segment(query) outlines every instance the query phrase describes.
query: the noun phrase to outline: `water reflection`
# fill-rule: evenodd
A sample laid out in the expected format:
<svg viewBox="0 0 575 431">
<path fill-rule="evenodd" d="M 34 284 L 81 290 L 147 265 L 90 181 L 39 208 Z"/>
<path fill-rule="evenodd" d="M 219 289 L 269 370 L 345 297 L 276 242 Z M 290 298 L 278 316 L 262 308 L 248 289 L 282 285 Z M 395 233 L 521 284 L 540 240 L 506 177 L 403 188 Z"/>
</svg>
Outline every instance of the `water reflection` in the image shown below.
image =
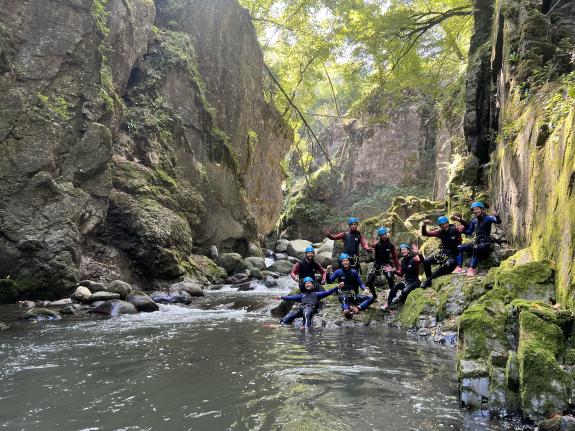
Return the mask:
<svg viewBox="0 0 575 431">
<path fill-rule="evenodd" d="M 278 326 L 266 315 L 271 303 L 269 292 L 249 292 L 245 294 L 224 291 L 214 292 L 195 304 L 195 308 L 163 306 L 161 312 L 109 319 L 83 320 L 37 324 L 20 323 L 13 329 L 0 335 L 0 406 L 0 426 L 5 429 L 114 430 L 405 430 L 500 430 L 500 424 L 490 424 L 483 418 L 469 415 L 459 409 L 453 372 L 453 354 L 451 350 L 420 344 L 399 331 L 376 327 L 348 328 L 302 332 L 295 328 Z"/>
</svg>

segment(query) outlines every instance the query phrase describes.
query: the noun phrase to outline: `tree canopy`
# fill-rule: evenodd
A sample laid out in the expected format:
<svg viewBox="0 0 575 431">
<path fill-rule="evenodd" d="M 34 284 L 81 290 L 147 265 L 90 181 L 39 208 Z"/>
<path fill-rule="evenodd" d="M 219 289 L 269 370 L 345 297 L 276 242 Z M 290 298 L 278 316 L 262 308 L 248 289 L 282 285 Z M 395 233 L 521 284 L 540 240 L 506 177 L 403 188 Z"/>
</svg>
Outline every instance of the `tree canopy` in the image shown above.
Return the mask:
<svg viewBox="0 0 575 431">
<path fill-rule="evenodd" d="M 385 107 L 410 95 L 428 98 L 432 102 L 461 75 L 466 63 L 469 40 L 473 25 L 472 2 L 467 0 L 239 0 L 249 11 L 256 27 L 269 73 L 273 76 L 266 95 L 300 134 L 296 139 L 303 156 L 309 143 L 314 141 L 305 123 L 313 130 L 320 131 L 335 118 L 365 116 L 375 121 L 385 121 Z"/>
</svg>

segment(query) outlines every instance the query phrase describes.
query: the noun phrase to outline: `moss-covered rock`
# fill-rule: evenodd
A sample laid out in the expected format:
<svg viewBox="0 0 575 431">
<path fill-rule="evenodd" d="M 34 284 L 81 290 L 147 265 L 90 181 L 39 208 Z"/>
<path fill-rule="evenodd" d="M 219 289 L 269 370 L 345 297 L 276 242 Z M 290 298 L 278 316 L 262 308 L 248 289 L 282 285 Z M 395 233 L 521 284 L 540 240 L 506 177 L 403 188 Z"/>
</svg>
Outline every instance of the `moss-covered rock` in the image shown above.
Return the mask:
<svg viewBox="0 0 575 431">
<path fill-rule="evenodd" d="M 437 293 L 431 289 L 424 289 L 418 288 L 411 292 L 407 298 L 398 315 L 397 320 L 404 328 L 413 328 L 418 326 L 420 320 L 420 316 L 431 316 L 435 317 L 437 302 Z"/>
<path fill-rule="evenodd" d="M 551 414 L 561 413 L 568 407 L 568 398 L 569 378 L 566 372 L 559 365 L 556 358 L 562 353 L 564 346 L 564 338 L 561 329 L 553 323 L 547 321 L 529 311 L 523 311 L 519 317 L 520 333 L 518 352 L 520 394 L 522 414 L 533 420 L 540 420 Z"/>
<path fill-rule="evenodd" d="M 504 265 L 490 270 L 484 280 L 485 285 L 492 286 L 491 291 L 485 295 L 483 299 L 487 300 L 496 299 L 508 303 L 515 299 L 522 299 L 547 301 L 555 296 L 554 273 L 554 267 L 552 261 L 541 261 L 531 262 L 521 265 Z"/>
<path fill-rule="evenodd" d="M 507 317 L 507 313 L 504 302 L 497 300 L 488 300 L 481 303 L 473 303 L 465 310 L 460 319 L 458 330 L 460 343 L 458 347 L 459 357 L 463 359 L 468 359 L 487 358 L 492 351 L 501 352 L 506 352 L 509 348 L 509 342 L 506 335 L 505 328 Z"/>
</svg>

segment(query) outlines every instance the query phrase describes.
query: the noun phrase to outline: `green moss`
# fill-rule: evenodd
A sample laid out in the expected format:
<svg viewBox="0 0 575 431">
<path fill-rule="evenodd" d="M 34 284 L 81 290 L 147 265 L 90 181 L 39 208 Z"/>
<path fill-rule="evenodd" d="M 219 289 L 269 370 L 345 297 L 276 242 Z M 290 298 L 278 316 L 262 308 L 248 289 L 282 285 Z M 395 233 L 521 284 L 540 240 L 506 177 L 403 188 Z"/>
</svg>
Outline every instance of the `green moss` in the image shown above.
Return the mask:
<svg viewBox="0 0 575 431">
<path fill-rule="evenodd" d="M 37 106 L 51 121 L 56 122 L 65 121 L 63 122 L 69 121 L 72 117 L 69 110 L 73 109 L 73 105 L 68 103 L 63 96 L 50 97 L 42 93 L 37 93 Z"/>
<path fill-rule="evenodd" d="M 492 290 L 485 295 L 481 300 L 488 300 L 495 299 L 500 300 L 507 304 L 516 299 L 526 299 L 547 301 L 550 295 L 554 296 L 554 272 L 553 263 L 549 261 L 537 261 L 528 263 L 521 265 L 511 266 L 505 265 L 501 267 L 493 268 L 489 271 L 484 280 L 485 285 L 492 286 Z"/>
<path fill-rule="evenodd" d="M 557 362 L 556 358 L 562 351 L 564 344 L 563 334 L 558 326 L 544 320 L 528 311 L 523 311 L 520 316 L 520 335 L 518 353 L 521 403 L 524 414 L 532 419 L 543 417 L 561 410 L 567 406 L 567 390 L 569 383 L 569 377 L 561 368 Z"/>
<path fill-rule="evenodd" d="M 197 255 L 191 255 L 180 261 L 180 265 L 188 275 L 199 280 L 212 283 L 222 283 L 228 275 L 223 268 L 217 266 L 212 260 L 205 256 Z"/>
<path fill-rule="evenodd" d="M 511 302 L 508 307 L 512 310 L 519 314 L 524 311 L 528 311 L 546 321 L 556 324 L 558 320 L 557 317 L 557 312 L 550 305 L 545 303 L 541 301 L 534 301 L 522 299 L 516 299 Z"/>
<path fill-rule="evenodd" d="M 459 354 L 462 359 L 468 359 L 487 358 L 491 351 L 506 352 L 510 346 L 506 336 L 505 329 L 507 314 L 504 303 L 496 300 L 491 300 L 480 303 L 473 303 L 465 310 L 460 319 L 458 328 L 460 344 L 459 347 Z"/>
<path fill-rule="evenodd" d="M 401 309 L 397 319 L 403 327 L 407 328 L 416 327 L 419 322 L 420 316 L 427 314 L 436 315 L 436 310 L 437 296 L 436 292 L 430 289 L 416 289 L 411 292 L 407 298 L 405 303 Z"/>
<path fill-rule="evenodd" d="M 559 327 L 554 323 L 530 311 L 522 311 L 519 317 L 520 343 L 530 343 L 535 344 L 537 348 L 542 349 L 556 357 L 563 353 L 565 341 L 563 333 Z"/>
</svg>

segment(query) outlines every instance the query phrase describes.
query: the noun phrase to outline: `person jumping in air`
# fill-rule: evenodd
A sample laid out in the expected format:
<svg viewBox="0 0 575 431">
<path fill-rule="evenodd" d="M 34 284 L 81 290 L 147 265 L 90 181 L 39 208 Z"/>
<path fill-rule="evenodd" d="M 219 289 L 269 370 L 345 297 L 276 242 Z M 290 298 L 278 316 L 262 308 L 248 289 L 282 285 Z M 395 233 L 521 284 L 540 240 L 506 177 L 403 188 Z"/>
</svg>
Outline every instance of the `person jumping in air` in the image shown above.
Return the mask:
<svg viewBox="0 0 575 431">
<path fill-rule="evenodd" d="M 466 236 L 471 236 L 475 235 L 474 242 L 463 244 L 458 246 L 457 266 L 453 272 L 455 274 L 464 273 L 463 264 L 464 252 L 471 254 L 470 263 L 466 275 L 471 277 L 476 275 L 476 269 L 480 258 L 487 256 L 490 252 L 492 247 L 491 228 L 493 223 L 500 224 L 501 220 L 496 211 L 493 211 L 491 216 L 486 213 L 484 204 L 480 202 L 473 202 L 470 207 L 474 216 L 469 224 L 460 217 L 451 217 L 459 222 L 466 228 L 463 232 Z"/>
<path fill-rule="evenodd" d="M 393 289 L 395 284 L 393 271 L 384 271 L 383 267 L 388 265 L 394 267 L 394 269 L 399 270 L 400 266 L 395 247 L 391 242 L 388 235 L 389 233 L 389 229 L 385 227 L 380 227 L 377 232 L 379 239 L 378 241 L 373 243 L 372 247 L 375 251 L 375 262 L 373 267 L 367 278 L 367 285 L 375 301 L 377 298 L 376 290 L 374 285 L 375 281 L 378 276 L 385 276 L 389 285 L 390 289 Z"/>
<path fill-rule="evenodd" d="M 432 221 L 425 219 L 421 225 L 421 232 L 423 236 L 430 237 L 435 237 L 441 239 L 441 249 L 433 255 L 428 257 L 423 261 L 423 265 L 426 276 L 426 280 L 422 283 L 421 287 L 424 288 L 431 286 L 433 279 L 443 275 L 450 274 L 455 268 L 457 264 L 458 247 L 462 242 L 461 234 L 466 228 L 462 225 L 449 224 L 449 220 L 446 216 L 442 216 L 437 219 L 438 229 L 427 231 L 427 225 Z M 432 265 L 439 265 L 439 266 L 432 274 Z"/>
<path fill-rule="evenodd" d="M 404 282 L 397 283 L 391 291 L 386 302 L 381 309 L 385 311 L 389 305 L 394 305 L 398 303 L 404 303 L 409 293 L 419 287 L 420 287 L 419 272 L 419 264 L 423 261 L 423 257 L 419 252 L 418 246 L 414 244 L 410 247 L 407 243 L 402 243 L 399 247 L 402 256 L 400 269 L 396 271 L 389 265 L 384 267 L 384 271 L 393 271 L 396 275 L 404 277 Z"/>
<path fill-rule="evenodd" d="M 349 256 L 351 267 L 361 273 L 359 262 L 359 250 L 360 244 L 366 251 L 370 252 L 374 250 L 368 245 L 366 238 L 365 238 L 358 229 L 359 219 L 352 217 L 348 218 L 349 232 L 341 232 L 337 234 L 333 234 L 328 230 L 324 231 L 330 240 L 343 240 L 344 244 L 344 251 L 342 252 Z"/>
<path fill-rule="evenodd" d="M 322 277 L 321 282 L 322 286 L 326 282 L 327 272 L 319 263 L 315 261 L 315 251 L 312 246 L 308 246 L 304 251 L 305 253 L 305 257 L 294 265 L 290 274 L 291 278 L 299 284 L 300 291 L 304 292 L 308 291 L 304 287 L 304 279 L 308 277 L 314 280 L 314 289 L 317 292 L 322 292 L 326 290 L 315 281 L 315 277 L 316 273 L 320 273 Z"/>
<path fill-rule="evenodd" d="M 303 280 L 303 293 L 295 295 L 283 296 L 276 297 L 276 299 L 296 301 L 302 303 L 297 309 L 293 310 L 280 320 L 280 324 L 291 324 L 296 318 L 303 317 L 303 323 L 302 328 L 310 328 L 313 324 L 313 315 L 317 312 L 320 302 L 320 300 L 336 292 L 339 288 L 335 287 L 327 291 L 318 292 L 314 292 L 315 284 L 315 280 L 310 277 L 305 277 Z"/>
<path fill-rule="evenodd" d="M 368 307 L 374 301 L 373 297 L 366 295 L 359 295 L 359 288 L 365 291 L 368 290 L 356 270 L 351 267 L 350 256 L 343 252 L 339 258 L 342 267 L 331 273 L 332 269 L 331 264 L 328 268 L 330 282 L 338 281 L 338 295 L 343 313 L 347 319 L 351 319 L 353 314 L 357 314 Z"/>
</svg>

